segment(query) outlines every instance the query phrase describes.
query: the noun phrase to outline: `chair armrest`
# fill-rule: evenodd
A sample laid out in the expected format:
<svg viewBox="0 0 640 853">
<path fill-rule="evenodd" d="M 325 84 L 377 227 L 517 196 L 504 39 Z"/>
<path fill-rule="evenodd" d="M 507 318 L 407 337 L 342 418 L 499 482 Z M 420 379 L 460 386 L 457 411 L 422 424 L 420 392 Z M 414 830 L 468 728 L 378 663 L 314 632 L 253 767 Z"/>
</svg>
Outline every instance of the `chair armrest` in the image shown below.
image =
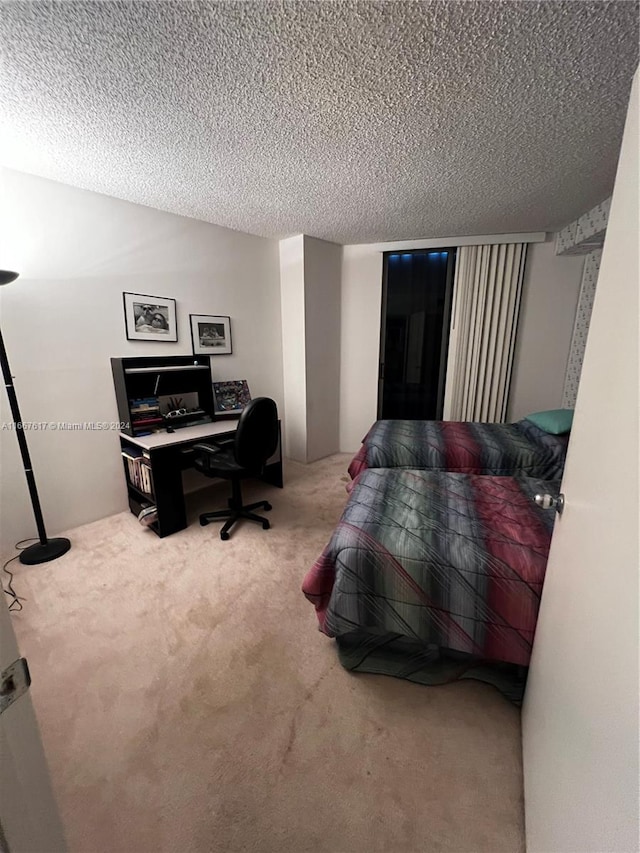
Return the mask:
<svg viewBox="0 0 640 853">
<path fill-rule="evenodd" d="M 200 443 L 192 446 L 192 451 L 201 451 L 207 455 L 212 456 L 221 452 L 222 452 L 222 448 L 219 446 L 204 443 Z"/>
<path fill-rule="evenodd" d="M 235 444 L 235 437 L 229 437 L 231 438 L 222 439 L 216 442 L 219 447 L 224 448 Z"/>
</svg>

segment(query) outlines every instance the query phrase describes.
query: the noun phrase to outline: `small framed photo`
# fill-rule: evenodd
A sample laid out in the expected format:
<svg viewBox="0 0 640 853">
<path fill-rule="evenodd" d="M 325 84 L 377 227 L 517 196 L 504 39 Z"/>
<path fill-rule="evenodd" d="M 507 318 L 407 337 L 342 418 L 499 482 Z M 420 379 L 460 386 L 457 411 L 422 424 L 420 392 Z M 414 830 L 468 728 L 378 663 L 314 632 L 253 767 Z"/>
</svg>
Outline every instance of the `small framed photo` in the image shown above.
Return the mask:
<svg viewBox="0 0 640 853">
<path fill-rule="evenodd" d="M 176 314 L 176 299 L 123 292 L 126 332 L 127 340 L 135 340 L 161 342 L 174 342 L 178 341 Z"/>
<path fill-rule="evenodd" d="M 232 347 L 230 321 L 230 317 L 226 316 L 200 315 L 190 315 L 192 340 L 194 354 L 209 355 L 232 354 Z"/>
</svg>

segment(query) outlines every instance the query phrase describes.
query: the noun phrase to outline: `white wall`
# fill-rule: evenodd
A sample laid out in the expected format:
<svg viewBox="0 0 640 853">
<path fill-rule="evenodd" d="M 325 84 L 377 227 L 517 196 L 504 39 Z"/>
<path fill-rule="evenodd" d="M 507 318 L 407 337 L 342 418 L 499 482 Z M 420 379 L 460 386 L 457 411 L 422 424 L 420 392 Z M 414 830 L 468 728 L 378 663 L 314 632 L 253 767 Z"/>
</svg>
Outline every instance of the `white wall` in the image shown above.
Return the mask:
<svg viewBox="0 0 640 853">
<path fill-rule="evenodd" d="M 584 256 L 555 256 L 555 240 L 551 239 L 546 242 L 534 244 L 528 247 L 508 410 L 508 420 L 515 421 L 533 412 L 562 407 L 564 384 L 584 263 Z"/>
<path fill-rule="evenodd" d="M 554 530 L 523 711 L 523 745 L 527 850 L 533 853 L 636 853 L 639 848 L 639 521 L 640 517 L 639 474 L 639 231 L 639 87 L 636 73 L 624 135 L 589 332 L 563 484 L 567 505 Z"/>
<path fill-rule="evenodd" d="M 283 413 L 283 389 L 278 243 L 12 171 L 4 171 L 0 266 L 21 271 L 21 278 L 0 290 L 2 328 L 24 421 L 116 421 L 117 414 L 109 359 L 114 356 L 191 354 L 189 313 L 219 314 L 231 316 L 233 355 L 212 357 L 214 379 L 247 378 L 252 393 L 274 397 Z M 47 526 L 50 534 L 127 508 L 117 432 L 46 432 L 30 432 L 28 438 Z M 34 525 L 14 434 L 0 430 L 1 467 L 0 542 L 4 554 L 19 538 L 33 535 Z M 179 342 L 173 345 L 126 341 L 122 300 L 124 291 L 177 298 Z M 11 420 L 5 394 L 0 394 L 2 422 Z"/>
<path fill-rule="evenodd" d="M 341 267 L 342 247 L 329 242 L 305 236 L 304 241 L 305 313 L 307 412 L 307 462 L 322 458 L 339 450 L 340 386 L 340 318 Z"/>
<path fill-rule="evenodd" d="M 284 432 L 284 451 L 289 458 L 302 462 L 306 461 L 307 453 L 306 356 L 305 323 L 304 262 L 304 235 L 298 235 L 279 242 L 281 300 L 283 373 L 284 393 L 287 416 Z"/>
<path fill-rule="evenodd" d="M 311 462 L 336 452 L 339 448 L 340 318 L 340 270 L 342 247 L 303 234 L 280 241 L 280 267 L 282 311 L 284 388 L 287 411 L 285 450 L 288 457 L 300 462 Z"/>
<path fill-rule="evenodd" d="M 345 452 L 355 452 L 377 416 L 378 370 L 379 358 L 383 257 L 382 252 L 369 245 L 343 246 L 342 273 L 340 403 L 340 451 Z"/>
</svg>

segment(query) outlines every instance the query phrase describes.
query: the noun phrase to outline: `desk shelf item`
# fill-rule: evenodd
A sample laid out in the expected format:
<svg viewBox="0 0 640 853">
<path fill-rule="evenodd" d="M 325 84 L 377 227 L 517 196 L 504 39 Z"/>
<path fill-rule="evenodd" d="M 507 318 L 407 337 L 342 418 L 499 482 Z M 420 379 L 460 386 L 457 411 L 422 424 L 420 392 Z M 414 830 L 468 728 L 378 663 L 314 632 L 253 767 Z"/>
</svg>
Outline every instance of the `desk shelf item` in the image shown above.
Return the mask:
<svg viewBox="0 0 640 853">
<path fill-rule="evenodd" d="M 201 424 L 210 423 L 212 420 L 211 416 L 201 409 L 187 410 L 184 414 L 176 415 L 164 418 L 164 426 L 175 429 L 187 426 L 193 426 Z"/>
<path fill-rule="evenodd" d="M 157 508 L 153 503 L 143 507 L 143 508 L 137 517 L 139 522 L 144 526 L 156 529 L 158 524 L 158 513 Z"/>
<path fill-rule="evenodd" d="M 125 368 L 124 372 L 127 374 L 161 373 L 173 371 L 202 370 L 210 370 L 210 366 L 202 364 L 189 364 L 185 365 L 168 365 L 159 367 L 155 366 L 135 367 Z M 159 359 L 152 359 L 155 363 Z"/>
<path fill-rule="evenodd" d="M 173 429 L 187 425 L 213 422 L 215 415 L 212 383 L 209 356 L 169 356 L 112 358 L 111 363 L 120 423 L 128 424 L 122 431 L 131 436 L 138 436 L 163 430 L 169 425 Z M 184 405 L 189 409 L 185 416 L 175 419 L 170 424 L 165 417 L 168 411 L 166 400 L 171 397 L 192 401 Z"/>
</svg>

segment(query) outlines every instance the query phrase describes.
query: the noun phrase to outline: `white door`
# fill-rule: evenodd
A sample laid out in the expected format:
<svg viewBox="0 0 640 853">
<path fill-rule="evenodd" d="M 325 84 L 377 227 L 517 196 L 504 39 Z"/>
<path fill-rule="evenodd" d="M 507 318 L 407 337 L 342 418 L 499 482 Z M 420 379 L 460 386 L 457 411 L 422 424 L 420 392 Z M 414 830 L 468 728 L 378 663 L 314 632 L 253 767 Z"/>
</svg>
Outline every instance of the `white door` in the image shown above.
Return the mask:
<svg viewBox="0 0 640 853">
<path fill-rule="evenodd" d="M 626 123 L 582 373 L 563 484 L 566 503 L 563 515 L 556 519 L 523 712 L 523 744 L 527 849 L 531 853 L 625 853 L 639 850 L 639 687 L 638 683 L 639 537 L 639 286 L 638 77 L 636 73 Z"/>
<path fill-rule="evenodd" d="M 62 853 L 66 850 L 61 823 L 51 789 L 48 771 L 30 695 L 27 691 L 0 715 L 0 850 L 4 853 Z M 0 669 L 4 670 L 20 656 L 6 602 L 0 599 Z"/>
</svg>

